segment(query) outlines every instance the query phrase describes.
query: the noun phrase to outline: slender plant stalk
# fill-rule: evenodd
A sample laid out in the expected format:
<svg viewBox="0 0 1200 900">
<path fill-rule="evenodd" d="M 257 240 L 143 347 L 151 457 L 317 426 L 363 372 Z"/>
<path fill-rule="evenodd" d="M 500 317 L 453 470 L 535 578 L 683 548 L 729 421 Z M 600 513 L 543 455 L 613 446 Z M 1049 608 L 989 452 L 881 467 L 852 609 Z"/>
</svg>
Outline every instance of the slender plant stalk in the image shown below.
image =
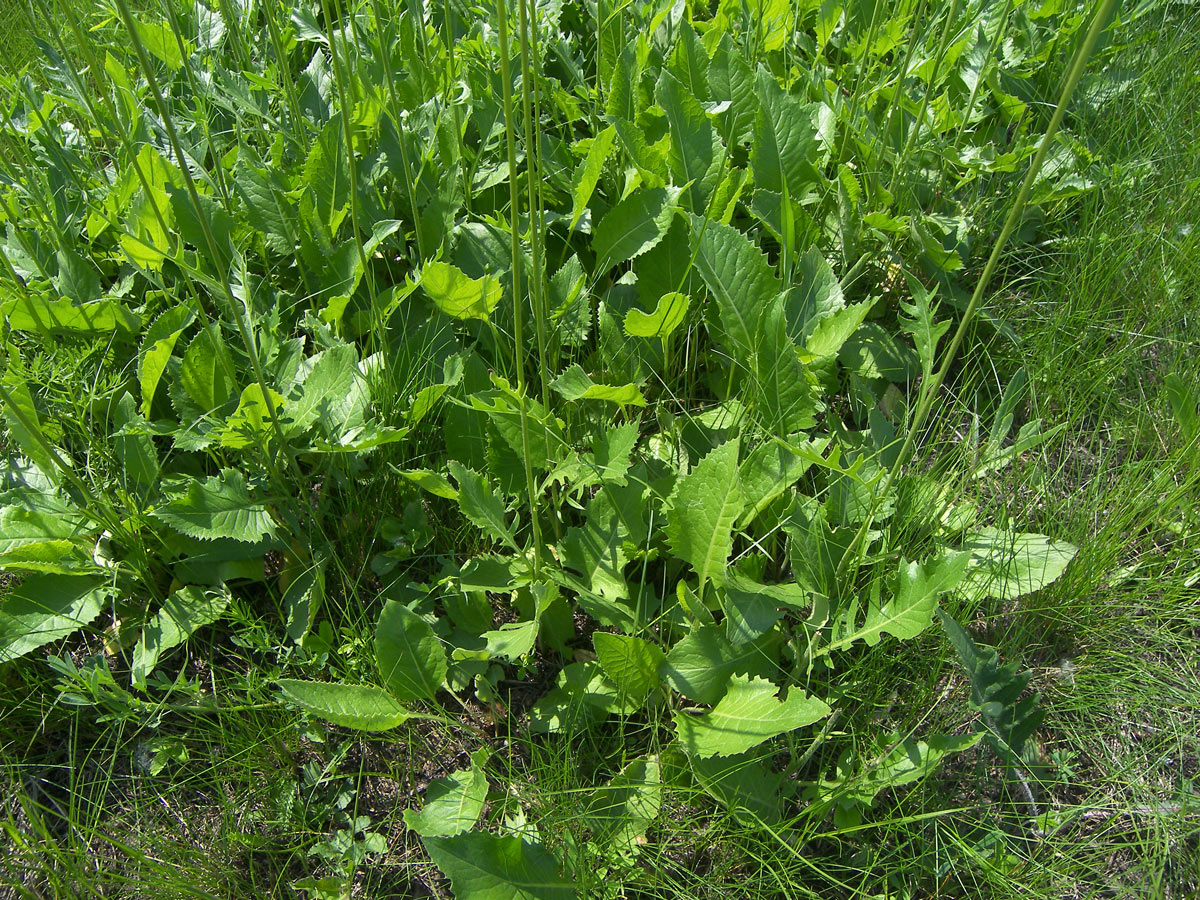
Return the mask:
<svg viewBox="0 0 1200 900">
<path fill-rule="evenodd" d="M 395 127 L 400 150 L 402 174 L 406 192 L 413 218 L 413 227 L 419 258 L 423 260 L 427 259 L 419 224 L 415 188 L 411 172 L 411 165 L 406 142 L 404 138 L 403 111 L 395 86 L 392 70 L 391 47 L 384 30 L 385 20 L 380 13 L 379 0 L 370 0 L 373 15 L 375 19 L 379 53 L 385 69 L 384 79 Z"/>
<path fill-rule="evenodd" d="M 525 389 L 524 330 L 524 304 L 520 289 L 521 255 L 519 222 L 520 214 L 520 193 L 516 168 L 515 125 L 509 56 L 510 46 L 506 5 L 508 0 L 497 0 L 499 45 L 510 193 L 510 229 L 511 241 L 515 385 L 521 400 L 519 407 L 523 467 L 529 500 L 534 556 L 533 562 L 535 579 L 540 576 L 542 545 L 537 503 L 538 493 L 534 479 L 529 451 L 529 438 L 528 415 L 524 405 Z"/>
<path fill-rule="evenodd" d="M 240 312 L 226 266 L 200 202 L 199 195 L 176 131 L 145 49 L 136 30 L 127 0 L 117 0 L 117 7 L 162 121 L 185 183 L 197 220 L 200 224 L 210 253 L 219 274 L 219 283 L 239 331 L 278 442 L 278 446 L 300 484 L 303 480 L 278 414 L 247 318 L 248 307 Z M 268 451 L 267 457 L 274 469 L 275 456 Z"/>
<path fill-rule="evenodd" d="M 839 562 L 837 575 L 843 576 L 853 557 L 859 553 L 882 499 L 888 496 L 897 473 L 907 464 L 915 447 L 916 436 L 921 430 L 967 332 L 973 324 L 985 294 L 1013 231 L 1023 213 L 1037 176 L 1064 117 L 1070 100 L 1085 69 L 1088 58 L 1114 7 L 1116 0 L 1101 0 L 1089 28 L 1063 84 L 1055 110 L 1038 146 L 1027 173 L 994 244 L 959 324 L 943 354 L 941 366 L 928 382 L 922 383 L 913 417 L 895 461 L 889 469 L 861 527 Z"/>
<path fill-rule="evenodd" d="M 947 47 L 951 28 L 957 16 L 959 0 L 952 0 L 946 16 L 939 39 L 932 67 L 916 118 L 909 133 L 903 150 L 894 169 L 889 191 L 894 197 L 900 172 L 907 166 L 918 136 L 921 130 L 929 104 L 929 99 L 935 88 Z"/>
</svg>

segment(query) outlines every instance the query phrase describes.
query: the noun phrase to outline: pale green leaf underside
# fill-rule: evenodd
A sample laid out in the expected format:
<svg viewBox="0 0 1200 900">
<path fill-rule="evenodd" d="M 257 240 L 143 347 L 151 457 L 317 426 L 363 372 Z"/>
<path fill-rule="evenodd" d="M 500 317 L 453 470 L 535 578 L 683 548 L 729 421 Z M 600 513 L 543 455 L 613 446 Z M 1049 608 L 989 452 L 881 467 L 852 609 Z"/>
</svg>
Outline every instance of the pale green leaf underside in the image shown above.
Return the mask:
<svg viewBox="0 0 1200 900">
<path fill-rule="evenodd" d="M 699 577 L 701 589 L 709 580 L 720 584 L 724 578 L 724 568 L 732 549 L 732 526 L 745 505 L 738 470 L 738 441 L 730 441 L 714 449 L 697 464 L 694 470 L 682 478 L 674 496 L 666 527 L 668 541 L 675 555 L 689 564 Z"/>
<path fill-rule="evenodd" d="M 15 659 L 51 642 L 67 636 L 96 620 L 111 589 L 102 579 L 56 574 L 43 574 L 29 577 L 19 587 L 7 592 L 0 604 L 0 664 Z"/>
<path fill-rule="evenodd" d="M 225 469 L 217 476 L 190 482 L 186 493 L 153 511 L 152 515 L 183 534 L 204 540 L 227 538 L 252 544 L 274 534 L 275 523 L 264 503 L 253 498 L 240 470 Z"/>
<path fill-rule="evenodd" d="M 773 737 L 813 723 L 829 714 L 830 708 L 822 701 L 793 688 L 785 701 L 776 697 L 777 685 L 764 679 L 735 675 L 725 696 L 713 709 L 699 715 L 682 712 L 675 719 L 676 732 L 686 752 L 697 757 L 726 756 L 743 752 Z"/>
<path fill-rule="evenodd" d="M 557 861 L 540 846 L 515 836 L 498 836 L 485 832 L 467 832 L 451 837 L 425 837 L 424 843 L 429 856 L 450 880 L 455 900 L 568 900 L 577 896 L 574 887 L 559 875 Z"/>
<path fill-rule="evenodd" d="M 385 731 L 396 727 L 411 717 L 410 713 L 385 691 L 376 686 L 280 679 L 277 683 L 286 698 L 310 713 L 335 724 L 367 731 Z"/>
</svg>

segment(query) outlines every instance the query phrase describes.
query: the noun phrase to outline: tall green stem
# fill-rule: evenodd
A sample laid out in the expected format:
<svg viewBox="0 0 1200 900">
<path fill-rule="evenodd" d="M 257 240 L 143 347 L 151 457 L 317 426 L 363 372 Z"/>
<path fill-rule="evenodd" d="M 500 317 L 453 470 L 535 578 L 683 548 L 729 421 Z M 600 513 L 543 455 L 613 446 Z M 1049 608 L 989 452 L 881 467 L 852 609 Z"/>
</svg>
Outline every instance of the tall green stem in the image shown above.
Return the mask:
<svg viewBox="0 0 1200 900">
<path fill-rule="evenodd" d="M 893 464 L 889 469 L 859 530 L 838 564 L 838 577 L 843 577 L 851 561 L 859 552 L 882 500 L 889 495 L 896 475 L 908 462 L 914 450 L 916 438 L 922 428 L 966 334 L 974 322 L 985 294 L 1009 240 L 1025 208 L 1034 184 L 1067 110 L 1067 106 L 1084 71 L 1089 57 L 1115 5 L 1116 0 L 1101 0 L 1088 31 L 1063 84 L 1055 110 L 1039 144 L 1023 182 L 1005 220 L 959 324 L 943 354 L 941 366 L 929 380 L 921 385 L 916 408 L 905 438 Z"/>
<path fill-rule="evenodd" d="M 534 545 L 534 563 L 535 576 L 540 574 L 542 546 L 540 526 L 537 513 L 538 492 L 534 479 L 529 451 L 529 433 L 527 413 L 524 405 L 525 391 L 524 328 L 524 302 L 521 293 L 520 198 L 516 164 L 515 126 L 509 55 L 510 48 L 506 0 L 497 0 L 499 46 L 510 194 L 510 220 L 514 346 L 514 380 L 521 399 L 519 406 L 523 465 L 530 507 L 530 514 Z"/>
</svg>

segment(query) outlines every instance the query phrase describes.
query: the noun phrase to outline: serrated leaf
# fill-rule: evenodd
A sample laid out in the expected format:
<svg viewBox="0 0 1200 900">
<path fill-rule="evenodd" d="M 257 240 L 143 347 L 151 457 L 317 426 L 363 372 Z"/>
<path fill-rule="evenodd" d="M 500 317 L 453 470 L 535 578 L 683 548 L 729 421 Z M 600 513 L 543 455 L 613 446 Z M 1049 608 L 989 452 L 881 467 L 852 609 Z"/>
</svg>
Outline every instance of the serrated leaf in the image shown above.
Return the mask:
<svg viewBox="0 0 1200 900">
<path fill-rule="evenodd" d="M 966 630 L 942 609 L 937 611 L 944 630 L 966 668 L 971 685 L 971 707 L 979 711 L 986 727 L 988 743 L 1010 766 L 1024 767 L 1023 752 L 1024 746 L 1044 717 L 1044 711 L 1038 708 L 1039 695 L 1024 695 L 1032 675 L 1030 671 L 1018 672 L 1017 662 L 1001 664 L 995 648 L 977 645 Z"/>
<path fill-rule="evenodd" d="M 286 698 L 308 712 L 335 724 L 366 731 L 385 731 L 396 727 L 411 717 L 411 713 L 403 707 L 385 691 L 373 685 L 364 685 L 280 679 L 276 682 Z"/>
<path fill-rule="evenodd" d="M 806 352 L 816 358 L 836 355 L 862 323 L 874 304 L 874 300 L 868 301 L 839 309 L 820 317 L 804 342 Z"/>
<path fill-rule="evenodd" d="M 143 629 L 136 644 L 131 665 L 131 680 L 137 687 L 144 687 L 147 677 L 154 669 L 164 653 L 181 644 L 199 628 L 217 621 L 225 611 L 230 599 L 228 589 L 214 591 L 190 585 L 170 594 L 154 617 Z"/>
<path fill-rule="evenodd" d="M 604 165 L 614 145 L 615 129 L 610 125 L 595 135 L 584 160 L 579 164 L 572 178 L 572 208 L 570 224 L 570 231 L 575 229 L 594 192 L 603 170 Z"/>
<path fill-rule="evenodd" d="M 375 634 L 375 649 L 376 661 L 384 684 L 400 701 L 433 699 L 445 680 L 448 667 L 445 648 L 428 622 L 398 601 L 390 600 L 385 605 L 378 619 Z"/>
<path fill-rule="evenodd" d="M 472 319 L 487 320 L 498 304 L 503 294 L 502 286 L 495 276 L 485 275 L 477 279 L 470 278 L 455 266 L 442 262 L 427 262 L 421 272 L 421 285 L 429 299 L 443 312 L 450 316 L 461 320 Z"/>
<path fill-rule="evenodd" d="M 734 523 L 744 507 L 744 499 L 738 469 L 738 440 L 732 440 L 720 445 L 702 459 L 690 473 L 681 477 L 672 498 L 672 506 L 667 515 L 666 536 L 673 553 L 691 566 L 698 576 L 701 590 L 707 582 L 721 583 L 724 579 L 724 569 L 732 549 L 732 532 Z"/>
<path fill-rule="evenodd" d="M 458 503 L 463 513 L 476 527 L 515 550 L 519 550 L 514 534 L 506 522 L 504 505 L 481 475 L 451 459 L 448 465 L 449 471 L 458 483 Z"/>
<path fill-rule="evenodd" d="M 298 385 L 291 391 L 284 430 L 289 437 L 301 434 L 314 424 L 320 422 L 332 435 L 340 434 L 341 418 L 340 411 L 356 382 L 358 359 L 354 346 L 338 345 L 322 352 L 312 362 L 312 368 Z"/>
<path fill-rule="evenodd" d="M 595 228 L 593 246 L 597 259 L 597 272 L 606 271 L 616 264 L 633 259 L 649 250 L 662 240 L 677 210 L 680 189 L 675 187 L 643 188 L 635 191 L 611 209 Z"/>
<path fill-rule="evenodd" d="M 860 639 L 873 646 L 887 633 L 901 639 L 909 639 L 921 633 L 931 624 L 938 598 L 944 593 L 956 588 L 962 580 L 968 564 L 968 554 L 950 552 L 925 563 L 908 562 L 902 559 L 898 570 L 890 586 L 891 595 L 886 601 L 869 605 L 862 625 L 856 628 L 851 625 L 849 634 L 838 634 L 836 628 L 832 641 L 820 651 L 825 653 L 846 647 Z"/>
<path fill-rule="evenodd" d="M 264 503 L 253 498 L 248 488 L 244 475 L 239 470 L 223 469 L 220 474 L 203 480 L 189 479 L 185 494 L 152 511 L 151 515 L 185 535 L 206 540 L 226 538 L 247 543 L 255 543 L 274 534 L 276 525 Z"/>
<path fill-rule="evenodd" d="M 773 737 L 813 723 L 831 712 L 830 707 L 819 699 L 808 696 L 794 686 L 785 701 L 777 698 L 778 686 L 766 679 L 734 676 L 725 695 L 712 710 L 696 715 L 683 710 L 675 717 L 675 729 L 686 752 L 696 757 L 726 756 L 741 753 Z"/>
<path fill-rule="evenodd" d="M 273 436 L 269 404 L 279 417 L 284 415 L 285 397 L 269 388 L 265 397 L 259 383 L 252 383 L 243 390 L 238 406 L 229 418 L 219 438 L 222 447 L 241 449 L 251 447 L 266 446 Z"/>
<path fill-rule="evenodd" d="M 420 811 L 404 810 L 403 819 L 406 827 L 424 837 L 452 836 L 470 830 L 478 820 L 483 811 L 488 791 L 488 780 L 480 764 L 486 751 L 473 756 L 470 768 L 457 771 L 443 778 L 431 782 L 425 793 L 424 805 Z"/>
<path fill-rule="evenodd" d="M 822 110 L 821 104 L 803 104 L 784 92 L 777 79 L 761 66 L 757 73 L 756 90 L 759 102 L 750 157 L 756 187 L 784 195 L 792 200 L 800 200 L 820 179 L 816 169 L 820 157 L 818 137 L 820 133 Z"/>
<path fill-rule="evenodd" d="M 694 212 L 701 214 L 705 211 L 719 175 L 723 154 L 720 140 L 697 99 L 665 68 L 659 78 L 655 91 L 655 99 L 666 114 L 669 125 L 670 145 L 667 160 L 674 182 L 678 184 L 691 184 L 686 193 L 686 205 Z"/>
<path fill-rule="evenodd" d="M 599 664 L 615 685 L 628 696 L 631 701 L 640 705 L 660 683 L 659 669 L 666 657 L 660 648 L 637 637 L 596 631 L 593 636 L 594 647 Z"/>
<path fill-rule="evenodd" d="M 731 226 L 716 222 L 705 222 L 694 215 L 691 219 L 693 243 L 696 248 L 696 267 L 717 304 L 720 319 L 721 337 L 735 357 L 745 365 L 752 356 L 763 312 L 781 292 L 782 286 L 772 266 L 757 245 L 746 235 Z"/>
<path fill-rule="evenodd" d="M 669 292 L 660 297 L 654 310 L 647 314 L 636 308 L 630 309 L 625 315 L 623 327 L 627 335 L 639 337 L 665 339 L 684 321 L 691 300 L 685 295 L 677 292 Z"/>
<path fill-rule="evenodd" d="M 963 735 L 933 735 L 924 740 L 892 733 L 883 735 L 875 742 L 880 750 L 867 754 L 871 763 L 859 771 L 853 771 L 851 760 L 846 759 L 839 764 L 837 778 L 823 779 L 805 793 L 810 801 L 831 800 L 845 807 L 853 804 L 870 805 L 881 790 L 899 787 L 923 780 L 935 771 L 946 756 L 969 749 L 977 743 L 982 735 L 978 733 Z"/>
<path fill-rule="evenodd" d="M 748 503 L 738 523 L 741 528 L 749 525 L 773 500 L 786 492 L 820 456 L 829 442 L 829 438 L 819 437 L 807 441 L 803 435 L 790 435 L 786 438 L 775 441 L 766 441 L 755 448 L 739 466 L 739 474 Z"/>
<path fill-rule="evenodd" d="M 755 341 L 753 364 L 755 376 L 752 382 L 756 416 L 759 426 L 769 434 L 780 436 L 811 427 L 816 423 L 816 415 L 823 407 L 810 386 L 804 366 L 799 361 L 795 346 L 787 334 L 782 297 L 777 297 L 768 306 L 761 320 Z"/>
<path fill-rule="evenodd" d="M 573 364 L 552 382 L 552 387 L 567 401 L 586 399 L 601 400 L 616 403 L 621 406 L 646 406 L 646 401 L 635 384 L 615 385 L 596 384 L 578 364 Z"/>
<path fill-rule="evenodd" d="M 178 338 L 194 319 L 195 313 L 189 306 L 181 305 L 170 309 L 155 319 L 147 329 L 140 346 L 138 358 L 138 373 L 142 398 L 141 413 L 149 418 L 154 397 L 159 383 Z"/>
<path fill-rule="evenodd" d="M 431 859 L 449 879 L 456 900 L 571 900 L 577 895 L 574 886 L 559 875 L 559 862 L 539 845 L 513 835 L 497 836 L 486 832 L 470 831 L 451 837 L 425 837 L 423 842 Z"/>
<path fill-rule="evenodd" d="M 735 646 L 726 638 L 723 627 L 707 625 L 695 629 L 672 647 L 660 669 L 660 675 L 671 688 L 691 700 L 711 705 L 717 703 L 724 696 L 733 673 L 768 674 L 776 667 L 768 651 L 777 635 L 767 634 L 753 642 Z"/>
<path fill-rule="evenodd" d="M 914 302 L 899 301 L 901 308 L 908 317 L 900 317 L 901 328 L 913 338 L 922 366 L 924 377 L 929 378 L 933 372 L 937 346 L 940 340 L 950 328 L 951 323 L 948 319 L 940 322 L 935 321 L 937 306 L 932 301 L 936 291 L 927 291 L 915 277 L 908 276 L 907 283 Z"/>
<path fill-rule="evenodd" d="M 231 397 L 236 386 L 232 379 L 228 353 L 216 330 L 216 324 L 202 329 L 191 342 L 184 354 L 180 380 L 183 389 L 195 404 L 205 413 L 223 405 Z"/>
<path fill-rule="evenodd" d="M 652 756 L 631 761 L 607 784 L 597 789 L 588 807 L 587 818 L 599 843 L 609 843 L 620 852 L 632 852 L 637 849 L 639 839 L 658 816 L 662 801 L 662 787 L 661 768 L 657 758 Z"/>
<path fill-rule="evenodd" d="M 7 591 L 0 601 L 0 663 L 11 661 L 51 642 L 66 637 L 95 620 L 114 588 L 102 579 L 59 574 L 40 574 L 28 577 L 17 587 Z"/>
</svg>

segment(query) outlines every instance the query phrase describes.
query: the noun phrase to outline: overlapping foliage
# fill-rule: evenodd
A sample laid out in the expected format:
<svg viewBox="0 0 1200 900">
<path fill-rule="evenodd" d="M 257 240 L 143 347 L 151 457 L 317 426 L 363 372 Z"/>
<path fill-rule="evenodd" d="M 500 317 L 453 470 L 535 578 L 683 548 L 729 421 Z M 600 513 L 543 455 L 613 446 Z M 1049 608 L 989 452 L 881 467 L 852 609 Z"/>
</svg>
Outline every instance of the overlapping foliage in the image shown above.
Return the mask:
<svg viewBox="0 0 1200 900">
<path fill-rule="evenodd" d="M 118 0 L 123 42 L 97 43 L 65 9 L 67 43 L 45 44 L 45 78 L 7 84 L 0 248 L 8 451 L 0 513 L 0 565 L 24 578 L 0 603 L 0 661 L 25 656 L 81 630 L 108 634 L 100 665 L 152 696 L 174 688 L 154 670 L 196 630 L 219 622 L 233 600 L 270 618 L 278 643 L 275 697 L 343 727 L 388 731 L 416 717 L 469 725 L 457 703 L 490 705 L 532 658 L 553 666 L 554 680 L 526 713 L 529 730 L 570 735 L 642 721 L 666 723 L 657 750 L 637 748 L 585 802 L 595 846 L 632 861 L 669 785 L 691 781 L 737 818 L 783 834 L 797 802 L 827 803 L 846 821 L 884 789 L 917 780 L 978 736 L 896 735 L 801 784 L 780 774 L 836 707 L 862 647 L 920 636 L 943 599 L 1019 598 L 1057 578 L 1075 548 L 987 522 L 918 469 L 893 469 L 916 399 L 965 303 L 974 244 L 989 235 L 970 217 L 974 199 L 1022 174 L 1044 123 L 1034 102 L 1051 92 L 1084 11 L 1059 3 L 975 3 L 930 14 L 925 5 L 576 3 L 409 7 L 196 3 L 136 15 Z M 482 750 L 406 819 L 461 898 L 571 897 L 571 873 L 529 835 L 480 826 L 490 789 Z M 338 679 L 330 595 L 377 615 L 372 678 Z M 1064 133 L 1031 198 L 1042 205 L 1087 188 L 1088 154 Z M 1019 385 L 1001 406 L 974 473 L 994 472 L 1048 436 L 1034 421 L 1008 441 Z M 1032 719 L 1018 689 L 979 695 L 993 743 Z M 351 512 L 369 517 L 367 554 L 346 546 Z M 37 372 L 76 358 L 62 394 Z"/>
</svg>

